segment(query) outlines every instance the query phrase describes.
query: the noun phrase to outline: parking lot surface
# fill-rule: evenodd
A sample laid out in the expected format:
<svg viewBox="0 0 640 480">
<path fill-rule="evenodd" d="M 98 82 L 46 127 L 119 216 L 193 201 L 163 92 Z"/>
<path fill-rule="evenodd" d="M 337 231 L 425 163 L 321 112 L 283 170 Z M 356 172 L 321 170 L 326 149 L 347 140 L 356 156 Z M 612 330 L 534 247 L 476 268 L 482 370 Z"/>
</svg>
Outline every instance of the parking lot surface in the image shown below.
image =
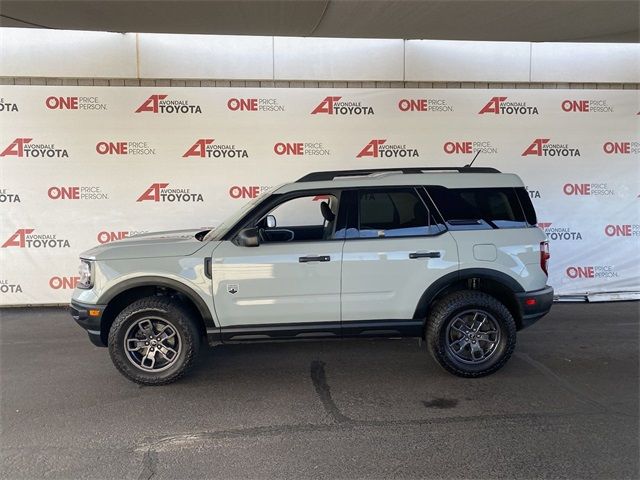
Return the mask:
<svg viewBox="0 0 640 480">
<path fill-rule="evenodd" d="M 517 351 L 505 368 L 490 377 L 472 380 L 457 378 L 441 370 L 416 340 L 370 340 L 224 345 L 205 351 L 197 367 L 183 380 L 165 387 L 140 387 L 123 378 L 112 365 L 106 349 L 94 347 L 63 308 L 0 309 L 1 478 L 377 478 L 638 478 L 639 303 L 626 302 L 601 304 L 558 304 L 539 324 L 519 333 Z"/>
</svg>

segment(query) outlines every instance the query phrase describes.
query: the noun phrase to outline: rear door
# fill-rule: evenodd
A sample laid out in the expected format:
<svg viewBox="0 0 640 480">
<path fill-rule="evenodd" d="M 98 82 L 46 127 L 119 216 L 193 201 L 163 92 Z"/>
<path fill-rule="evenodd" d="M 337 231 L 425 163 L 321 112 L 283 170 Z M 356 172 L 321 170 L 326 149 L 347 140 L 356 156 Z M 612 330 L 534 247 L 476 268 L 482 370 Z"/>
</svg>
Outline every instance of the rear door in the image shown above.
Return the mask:
<svg viewBox="0 0 640 480">
<path fill-rule="evenodd" d="M 412 319 L 422 294 L 435 280 L 458 270 L 458 255 L 455 242 L 444 226 L 436 221 L 428 198 L 421 187 L 383 187 L 373 189 L 355 189 L 348 192 L 350 207 L 343 254 L 342 279 L 342 329 L 344 335 L 357 334 L 365 329 L 385 331 L 404 331 L 408 328 L 421 328 L 422 321 Z"/>
</svg>

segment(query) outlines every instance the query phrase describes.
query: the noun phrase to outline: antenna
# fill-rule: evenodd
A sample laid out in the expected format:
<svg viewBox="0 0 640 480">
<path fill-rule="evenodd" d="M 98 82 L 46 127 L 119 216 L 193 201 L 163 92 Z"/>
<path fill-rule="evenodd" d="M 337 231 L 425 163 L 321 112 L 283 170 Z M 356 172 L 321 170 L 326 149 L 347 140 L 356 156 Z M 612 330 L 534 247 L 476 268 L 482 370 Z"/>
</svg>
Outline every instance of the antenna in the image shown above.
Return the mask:
<svg viewBox="0 0 640 480">
<path fill-rule="evenodd" d="M 467 164 L 464 168 L 470 168 L 473 164 L 477 158 L 480 153 L 480 150 L 478 150 L 471 163 Z"/>
</svg>

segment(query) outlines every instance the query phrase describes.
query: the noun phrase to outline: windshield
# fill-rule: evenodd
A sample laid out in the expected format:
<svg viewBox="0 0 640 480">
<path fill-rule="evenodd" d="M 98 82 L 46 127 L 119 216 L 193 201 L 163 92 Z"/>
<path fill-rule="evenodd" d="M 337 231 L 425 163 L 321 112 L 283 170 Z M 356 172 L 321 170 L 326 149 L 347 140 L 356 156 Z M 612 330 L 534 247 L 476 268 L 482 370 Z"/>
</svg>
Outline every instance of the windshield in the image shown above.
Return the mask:
<svg viewBox="0 0 640 480">
<path fill-rule="evenodd" d="M 219 225 L 212 230 L 204 237 L 203 241 L 219 240 L 247 213 L 257 205 L 267 198 L 274 191 L 279 187 L 265 191 L 245 204 L 238 210 L 228 217 Z"/>
</svg>

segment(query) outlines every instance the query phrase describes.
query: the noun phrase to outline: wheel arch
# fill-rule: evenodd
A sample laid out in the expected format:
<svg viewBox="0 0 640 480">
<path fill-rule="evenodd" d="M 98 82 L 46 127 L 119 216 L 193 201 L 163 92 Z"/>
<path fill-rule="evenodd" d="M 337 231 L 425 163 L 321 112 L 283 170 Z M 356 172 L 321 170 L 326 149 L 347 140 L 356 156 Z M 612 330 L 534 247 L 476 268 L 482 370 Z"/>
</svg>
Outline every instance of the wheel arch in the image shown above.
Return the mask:
<svg viewBox="0 0 640 480">
<path fill-rule="evenodd" d="M 519 330 L 522 326 L 522 313 L 517 302 L 516 293 L 525 291 L 523 287 L 513 278 L 506 274 L 495 270 L 478 268 L 460 270 L 443 276 L 426 288 L 419 300 L 414 313 L 414 319 L 422 319 L 426 322 L 427 317 L 433 305 L 440 299 L 446 295 L 453 292 L 466 289 L 482 291 L 493 296 L 503 303 L 514 317 Z"/>
<path fill-rule="evenodd" d="M 211 311 L 203 299 L 190 287 L 176 280 L 162 277 L 150 276 L 143 276 L 122 281 L 109 289 L 100 296 L 97 303 L 106 306 L 101 319 L 101 338 L 105 346 L 108 344 L 108 337 L 111 326 L 117 315 L 132 302 L 145 297 L 157 295 L 177 296 L 183 305 L 187 306 L 198 319 L 201 324 L 197 326 L 206 337 L 206 329 L 216 327 Z"/>
</svg>

